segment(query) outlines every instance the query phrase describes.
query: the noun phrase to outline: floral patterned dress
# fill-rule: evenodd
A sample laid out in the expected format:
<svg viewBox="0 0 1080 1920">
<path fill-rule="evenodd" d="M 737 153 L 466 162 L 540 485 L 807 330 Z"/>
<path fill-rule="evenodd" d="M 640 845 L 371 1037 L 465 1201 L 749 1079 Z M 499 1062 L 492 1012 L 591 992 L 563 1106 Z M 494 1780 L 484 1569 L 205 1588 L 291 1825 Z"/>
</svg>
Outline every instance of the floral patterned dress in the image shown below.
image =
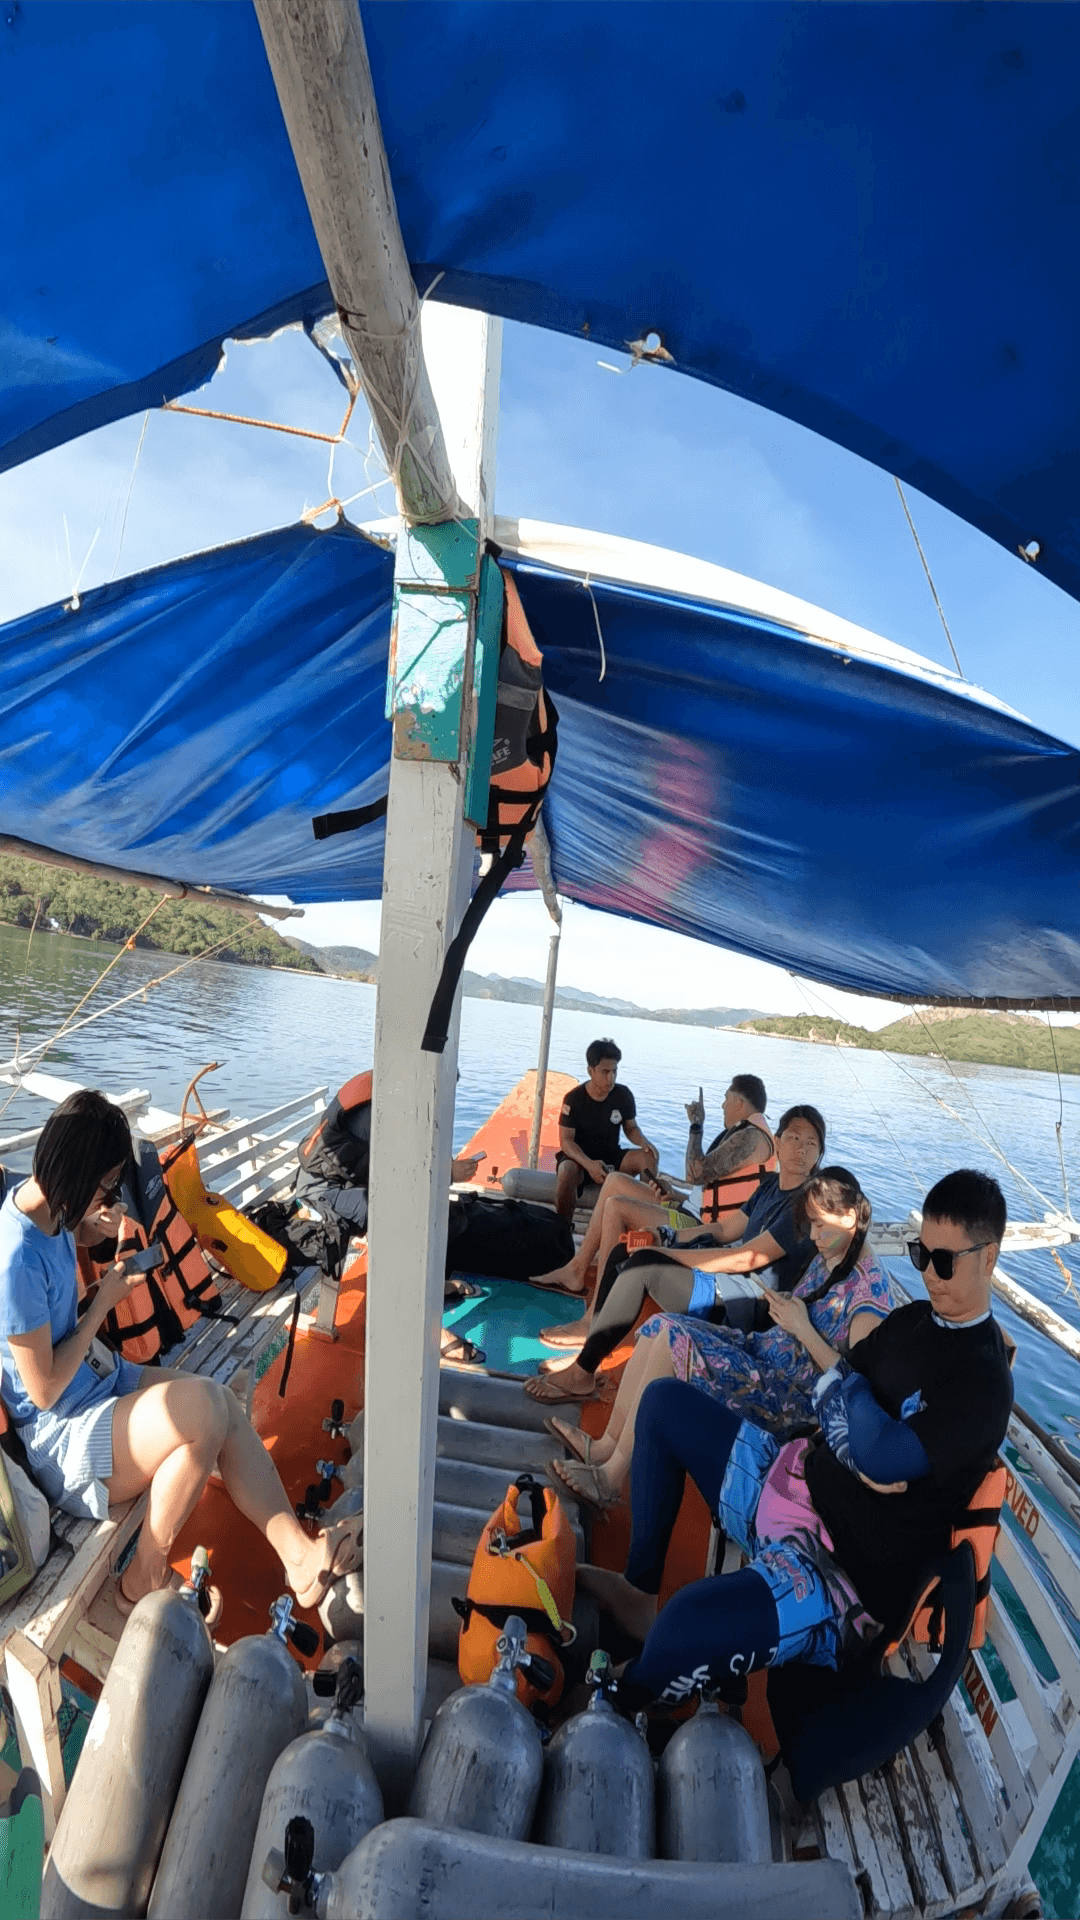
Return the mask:
<svg viewBox="0 0 1080 1920">
<path fill-rule="evenodd" d="M 676 1377 L 695 1385 L 762 1427 L 773 1432 L 813 1420 L 811 1392 L 820 1371 L 803 1345 L 779 1326 L 748 1334 L 690 1316 L 661 1315 L 649 1320 L 641 1330 L 641 1338 L 668 1337 Z M 845 1350 L 852 1321 L 862 1311 L 884 1317 L 900 1302 L 873 1253 L 867 1246 L 847 1279 L 830 1288 L 807 1309 L 814 1330 L 838 1352 Z M 791 1296 L 804 1299 L 826 1280 L 826 1268 L 820 1255 L 815 1257 Z"/>
</svg>

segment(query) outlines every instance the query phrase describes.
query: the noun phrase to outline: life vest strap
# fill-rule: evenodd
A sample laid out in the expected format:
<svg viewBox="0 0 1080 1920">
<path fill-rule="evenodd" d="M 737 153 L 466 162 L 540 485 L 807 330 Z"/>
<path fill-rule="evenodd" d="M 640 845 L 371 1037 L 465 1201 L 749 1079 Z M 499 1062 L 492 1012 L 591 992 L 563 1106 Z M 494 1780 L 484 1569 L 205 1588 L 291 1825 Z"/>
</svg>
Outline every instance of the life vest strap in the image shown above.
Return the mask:
<svg viewBox="0 0 1080 1920">
<path fill-rule="evenodd" d="M 364 807 L 337 811 L 312 817 L 313 838 L 320 841 L 337 834 L 357 830 L 386 815 L 388 804 L 388 794 Z"/>
<path fill-rule="evenodd" d="M 517 1604 L 499 1605 L 480 1602 L 467 1597 L 452 1596 L 451 1604 L 467 1629 L 474 1613 L 501 1630 L 512 1615 L 522 1619 L 528 1632 L 545 1636 L 556 1651 L 561 1651 L 564 1644 L 548 1613 L 542 1607 L 530 1608 Z"/>
</svg>

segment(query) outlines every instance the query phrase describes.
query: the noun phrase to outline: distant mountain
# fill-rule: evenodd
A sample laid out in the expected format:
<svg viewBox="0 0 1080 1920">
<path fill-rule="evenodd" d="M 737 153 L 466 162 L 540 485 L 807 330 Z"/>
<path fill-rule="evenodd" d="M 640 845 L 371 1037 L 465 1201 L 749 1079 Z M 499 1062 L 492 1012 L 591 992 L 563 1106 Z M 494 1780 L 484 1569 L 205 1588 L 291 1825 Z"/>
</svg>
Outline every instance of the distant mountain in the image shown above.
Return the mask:
<svg viewBox="0 0 1080 1920">
<path fill-rule="evenodd" d="M 560 1009 L 702 1027 L 732 1027 L 762 1017 L 753 1010 L 718 1007 L 698 1009 L 669 1008 L 660 1010 L 646 1009 L 622 998 L 600 996 L 572 987 L 556 989 L 556 1004 Z M 364 949 L 348 946 L 319 947 L 288 934 L 287 943 L 329 975 L 374 982 L 377 976 L 378 956 Z M 465 969 L 462 978 L 465 997 L 532 1005 L 543 1004 L 544 990 L 541 982 L 527 977 L 506 977 L 495 974 L 484 975 Z"/>
<path fill-rule="evenodd" d="M 814 1043 L 1050 1072 L 1080 1074 L 1080 1028 L 1049 1029 L 1038 1019 L 1025 1014 L 999 1011 L 973 1012 L 967 1009 L 927 1009 L 903 1016 L 876 1033 L 826 1016 L 758 1017 L 747 1023 L 750 1031 Z"/>
<path fill-rule="evenodd" d="M 365 949 L 349 946 L 316 946 L 293 935 L 285 935 L 286 943 L 312 960 L 322 972 L 335 976 L 375 982 L 377 968 L 377 955 Z"/>
</svg>

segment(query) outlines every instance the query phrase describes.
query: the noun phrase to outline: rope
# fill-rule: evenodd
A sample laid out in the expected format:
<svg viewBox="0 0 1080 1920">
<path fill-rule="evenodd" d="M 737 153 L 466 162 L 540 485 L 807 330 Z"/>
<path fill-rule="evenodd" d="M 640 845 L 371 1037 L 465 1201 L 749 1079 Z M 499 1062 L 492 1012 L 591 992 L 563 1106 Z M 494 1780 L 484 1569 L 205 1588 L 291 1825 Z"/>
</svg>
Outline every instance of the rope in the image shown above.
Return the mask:
<svg viewBox="0 0 1080 1920">
<path fill-rule="evenodd" d="M 37 927 L 41 909 L 41 897 L 35 901 L 35 912 L 28 937 L 25 966 L 18 987 L 16 1011 L 16 1035 L 15 1044 L 17 1058 L 21 1041 L 22 1019 L 22 1012 L 26 983 L 29 977 L 30 957 L 33 938 Z M 7 1111 L 20 1089 L 17 1083 L 0 1107 L 0 1115 Z"/>
<path fill-rule="evenodd" d="M 335 447 L 343 442 L 355 406 L 356 396 L 350 394 L 342 426 L 336 434 L 331 435 L 302 427 L 298 427 L 225 411 L 196 407 L 175 401 L 166 401 L 161 404 L 163 410 L 279 432 L 287 435 L 306 438 Z"/>
<path fill-rule="evenodd" d="M 993 1134 L 970 1092 L 958 1075 L 952 1062 L 942 1046 L 941 1055 L 954 1079 L 969 1102 L 980 1125 L 985 1129 L 988 1139 L 981 1144 L 988 1145 L 1019 1182 L 1023 1183 L 1051 1211 L 1056 1211 L 1050 1198 L 1018 1168 L 1010 1161 Z M 917 1009 L 912 1006 L 910 1010 L 930 1040 L 934 1041 L 935 1037 Z"/>
<path fill-rule="evenodd" d="M 1047 1012 L 1047 1024 L 1051 1039 L 1059 1096 L 1059 1115 L 1055 1125 L 1065 1201 L 1066 1216 L 1071 1219 L 1071 1202 L 1063 1146 L 1063 1092 L 1061 1074 L 1056 1049 L 1056 1039 L 1048 1010 Z"/>
<path fill-rule="evenodd" d="M 900 480 L 894 475 L 894 480 L 934 601 L 958 674 L 963 678 L 963 673 L 952 637 L 927 561 L 916 530 Z"/>
<path fill-rule="evenodd" d="M 117 550 L 110 578 L 114 579 L 119 565 L 126 529 L 133 488 L 147 430 L 150 414 L 148 409 L 144 416 L 136 451 L 125 502 Z"/>
<path fill-rule="evenodd" d="M 606 653 L 603 635 L 596 600 L 590 580 L 586 573 L 583 584 L 588 593 L 592 607 L 600 649 L 601 667 L 597 683 L 603 682 L 606 674 Z"/>
<path fill-rule="evenodd" d="M 892 1131 L 886 1119 L 871 1098 L 860 1080 L 848 1055 L 856 1049 L 841 1047 L 838 1036 L 834 1036 L 833 1042 L 854 1080 L 859 1091 L 870 1106 L 876 1117 L 906 1166 L 917 1189 L 924 1195 L 928 1188 L 909 1158 L 903 1146 Z M 812 1014 L 815 1010 L 810 1002 L 809 990 L 801 978 L 793 973 L 788 974 L 803 993 Z M 822 1005 L 829 1009 L 824 996 L 819 994 Z M 834 1011 L 828 1016 L 840 1020 L 840 1016 Z"/>
<path fill-rule="evenodd" d="M 228 934 L 161 975 L 149 980 L 73 1025 L 74 1015 L 99 986 L 105 975 L 129 949 L 129 942 L 120 951 L 54 1035 L 47 1041 L 29 1048 L 21 1055 L 17 1044 L 14 1066 L 16 1071 L 20 1071 L 20 1061 L 39 1061 L 63 1037 L 68 1038 L 88 1025 L 114 1012 L 132 1000 L 145 995 L 152 989 L 163 984 L 169 979 L 210 956 L 228 943 L 233 936 Z M 4 1105 L 9 1104 L 17 1087 Z"/>
</svg>

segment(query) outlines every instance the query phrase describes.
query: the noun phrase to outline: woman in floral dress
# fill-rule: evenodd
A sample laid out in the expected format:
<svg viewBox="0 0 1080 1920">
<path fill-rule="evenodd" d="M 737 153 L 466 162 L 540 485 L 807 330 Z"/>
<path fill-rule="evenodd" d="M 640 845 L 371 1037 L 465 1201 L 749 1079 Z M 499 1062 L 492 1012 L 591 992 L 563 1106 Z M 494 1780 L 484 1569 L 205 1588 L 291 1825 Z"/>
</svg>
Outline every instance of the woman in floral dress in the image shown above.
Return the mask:
<svg viewBox="0 0 1080 1920">
<path fill-rule="evenodd" d="M 812 1175 L 796 1204 L 796 1216 L 816 1245 L 816 1256 L 792 1293 L 765 1292 L 764 1300 L 772 1322 L 766 1330 L 744 1334 L 732 1327 L 692 1316 L 657 1315 L 643 1326 L 635 1353 L 626 1369 L 606 1433 L 595 1441 L 557 1418 L 547 1425 L 577 1458 L 551 1462 L 552 1471 L 575 1496 L 600 1509 L 615 1502 L 630 1466 L 636 1410 L 644 1389 L 654 1379 L 670 1375 L 690 1382 L 766 1429 L 776 1433 L 814 1421 L 811 1398 L 814 1381 L 899 1303 L 889 1281 L 866 1242 L 872 1209 L 853 1174 L 836 1165 Z"/>
</svg>

